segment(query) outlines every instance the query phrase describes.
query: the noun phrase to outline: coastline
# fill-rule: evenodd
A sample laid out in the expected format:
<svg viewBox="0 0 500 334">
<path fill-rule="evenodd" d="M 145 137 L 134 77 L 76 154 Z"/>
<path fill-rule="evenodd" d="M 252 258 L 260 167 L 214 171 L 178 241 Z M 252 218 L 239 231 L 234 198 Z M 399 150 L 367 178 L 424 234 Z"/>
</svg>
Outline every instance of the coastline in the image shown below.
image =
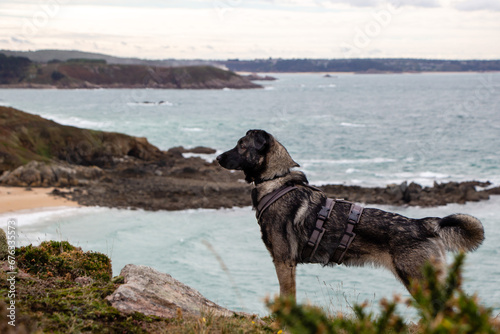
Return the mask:
<svg viewBox="0 0 500 334">
<path fill-rule="evenodd" d="M 54 187 L 44 188 L 34 188 L 16 187 L 0 186 L 0 214 L 15 212 L 23 210 L 31 210 L 55 207 L 81 207 L 77 202 L 69 200 L 59 196 L 54 196 L 50 193 L 55 189 Z"/>
<path fill-rule="evenodd" d="M 492 71 L 406 71 L 398 72 L 394 71 L 376 72 L 352 72 L 354 71 L 338 72 L 335 71 L 331 72 L 326 71 L 310 72 L 277 72 L 273 71 L 267 72 L 257 72 L 239 71 L 235 71 L 236 74 L 241 75 L 248 75 L 252 74 L 269 75 L 292 74 L 296 75 L 307 74 L 312 74 L 325 75 L 327 74 L 336 76 L 337 75 L 348 75 L 371 74 L 475 74 L 496 73 L 500 73 L 500 71 L 490 70 Z"/>
</svg>

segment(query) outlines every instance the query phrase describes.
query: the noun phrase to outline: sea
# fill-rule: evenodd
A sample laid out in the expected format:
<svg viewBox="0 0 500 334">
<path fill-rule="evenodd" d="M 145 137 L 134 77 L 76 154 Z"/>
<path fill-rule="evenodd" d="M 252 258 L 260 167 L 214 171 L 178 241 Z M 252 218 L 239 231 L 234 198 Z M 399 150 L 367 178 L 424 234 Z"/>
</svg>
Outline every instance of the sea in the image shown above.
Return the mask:
<svg viewBox="0 0 500 334">
<path fill-rule="evenodd" d="M 273 74 L 277 81 L 262 81 L 263 89 L 232 90 L 86 89 L 74 90 L 0 89 L 0 105 L 9 106 L 68 125 L 99 130 L 120 132 L 145 138 L 159 148 L 208 146 L 217 150 L 216 154 L 202 156 L 211 162 L 218 153 L 231 149 L 248 129 L 264 129 L 274 135 L 284 145 L 313 185 L 334 184 L 373 186 L 414 182 L 427 186 L 442 182 L 475 180 L 491 182 L 492 186 L 500 186 L 500 73 L 344 74 L 333 74 L 329 77 L 316 73 L 301 74 Z M 97 207 L 67 208 L 62 207 L 0 214 L 0 226 L 5 228 L 10 218 L 18 221 L 18 245 L 37 244 L 46 240 L 65 240 L 86 250 L 99 251 L 111 257 L 114 275 L 118 275 L 123 267 L 130 263 L 150 266 L 196 289 L 209 299 L 229 309 L 265 315 L 269 313 L 264 301 L 280 292 L 271 258 L 260 238 L 260 231 L 251 208 L 207 209 L 155 212 Z M 330 313 L 352 313 L 353 304 L 367 302 L 369 310 L 377 313 L 381 298 L 391 299 L 396 295 L 411 298 L 401 284 L 387 271 L 382 268 L 308 265 L 300 265 L 297 274 L 298 301 L 320 306 Z M 427 208 L 363 204 L 413 217 L 440 216 L 461 212 L 477 216 L 485 226 L 486 240 L 480 248 L 467 256 L 464 271 L 464 290 L 469 294 L 476 294 L 482 304 L 493 309 L 495 315 L 500 314 L 500 196 L 491 196 L 490 200 Z M 409 319 L 416 319 L 415 309 L 401 305 L 397 312 Z"/>
</svg>

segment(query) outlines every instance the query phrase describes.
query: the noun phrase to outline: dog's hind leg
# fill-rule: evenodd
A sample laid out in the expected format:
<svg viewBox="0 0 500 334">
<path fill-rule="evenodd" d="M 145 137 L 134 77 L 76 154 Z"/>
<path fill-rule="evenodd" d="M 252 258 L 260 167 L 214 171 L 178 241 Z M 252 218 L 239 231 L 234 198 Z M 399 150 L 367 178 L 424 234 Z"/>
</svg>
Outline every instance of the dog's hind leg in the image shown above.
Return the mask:
<svg viewBox="0 0 500 334">
<path fill-rule="evenodd" d="M 289 262 L 274 262 L 279 283 L 280 287 L 280 296 L 285 297 L 292 296 L 294 299 L 296 296 L 296 264 Z"/>
<path fill-rule="evenodd" d="M 394 257 L 394 261 L 393 263 L 394 269 L 393 271 L 405 286 L 411 294 L 412 293 L 411 284 L 412 281 L 422 281 L 424 278 L 424 267 L 428 262 L 435 267 L 438 281 L 444 282 L 446 275 L 446 254 L 442 245 L 435 243 L 429 243 L 423 253 L 422 249 L 416 249 L 409 252 L 404 252 Z"/>
</svg>

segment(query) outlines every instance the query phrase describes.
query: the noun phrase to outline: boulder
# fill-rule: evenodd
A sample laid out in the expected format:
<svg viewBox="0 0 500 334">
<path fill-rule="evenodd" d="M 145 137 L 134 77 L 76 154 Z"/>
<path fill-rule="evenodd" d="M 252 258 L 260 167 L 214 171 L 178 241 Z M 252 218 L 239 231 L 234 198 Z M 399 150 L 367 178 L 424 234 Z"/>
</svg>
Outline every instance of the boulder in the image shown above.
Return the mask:
<svg viewBox="0 0 500 334">
<path fill-rule="evenodd" d="M 169 148 L 169 152 L 176 153 L 180 152 L 181 154 L 184 153 L 204 154 L 215 154 L 216 150 L 212 148 L 202 146 L 198 146 L 190 149 L 187 149 L 182 146 L 177 146 L 179 147 L 174 147 L 170 149 Z"/>
<path fill-rule="evenodd" d="M 124 284 L 119 286 L 114 293 L 106 298 L 113 306 L 121 312 L 127 314 L 138 312 L 147 315 L 152 315 L 167 318 L 176 318 L 179 309 L 185 314 L 199 316 L 204 312 L 221 316 L 232 316 L 235 312 L 231 311 L 220 306 L 207 299 L 197 291 L 185 285 L 166 273 L 162 273 L 150 267 L 139 265 L 128 264 L 122 270 L 120 274 L 124 279 Z"/>
</svg>

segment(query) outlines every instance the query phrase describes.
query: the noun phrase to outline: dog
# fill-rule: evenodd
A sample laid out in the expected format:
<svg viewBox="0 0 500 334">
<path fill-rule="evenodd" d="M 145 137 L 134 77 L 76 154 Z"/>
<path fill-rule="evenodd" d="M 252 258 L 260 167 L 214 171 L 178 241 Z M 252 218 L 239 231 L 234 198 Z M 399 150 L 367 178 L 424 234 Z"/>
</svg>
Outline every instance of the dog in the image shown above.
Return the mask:
<svg viewBox="0 0 500 334">
<path fill-rule="evenodd" d="M 431 260 L 444 271 L 446 264 L 446 251 L 471 251 L 477 249 L 484 240 L 484 230 L 480 221 L 470 215 L 456 214 L 442 218 L 434 217 L 415 219 L 374 208 L 364 208 L 355 219 L 351 219 L 353 203 L 335 200 L 333 207 L 327 214 L 321 227 L 322 235 L 313 252 L 310 251 L 312 234 L 317 230 L 318 214 L 325 206 L 328 198 L 320 189 L 310 186 L 304 173 L 293 168 L 300 167 L 292 158 L 284 146 L 270 134 L 262 130 L 250 130 L 237 143 L 234 148 L 218 156 L 217 161 L 224 168 L 231 170 L 243 170 L 247 183 L 253 183 L 252 196 L 253 207 L 259 209 L 259 203 L 267 196 L 286 186 L 292 187 L 259 213 L 258 222 L 261 229 L 262 239 L 273 259 L 280 287 L 280 295 L 296 297 L 295 273 L 297 264 L 306 263 L 317 263 L 333 266 L 340 262 L 348 266 L 372 265 L 387 268 L 401 281 L 410 292 L 410 283 L 423 277 L 422 269 L 425 263 Z M 341 261 L 332 257 L 344 236 L 349 238 L 346 226 L 347 220 L 351 220 L 353 237 L 344 251 Z"/>
</svg>

